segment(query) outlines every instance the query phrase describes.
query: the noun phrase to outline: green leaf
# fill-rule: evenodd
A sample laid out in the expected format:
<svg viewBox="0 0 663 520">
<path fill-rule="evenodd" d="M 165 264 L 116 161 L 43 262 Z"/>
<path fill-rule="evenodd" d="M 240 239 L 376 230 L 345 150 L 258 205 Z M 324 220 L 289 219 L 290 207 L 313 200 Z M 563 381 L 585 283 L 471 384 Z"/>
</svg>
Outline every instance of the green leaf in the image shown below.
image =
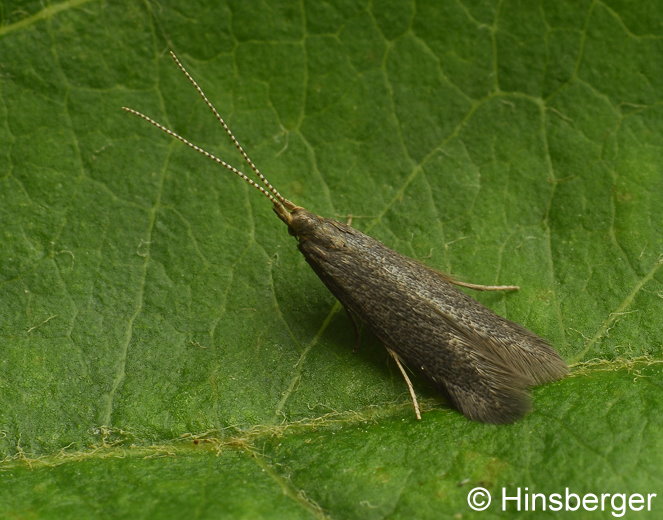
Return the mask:
<svg viewBox="0 0 663 520">
<path fill-rule="evenodd" d="M 663 97 L 661 8 L 655 3 L 533 2 L 440 3 L 262 2 L 134 3 L 77 1 L 63 3 L 5 1 L 0 12 L 0 232 L 0 516 L 12 518 L 396 518 L 501 517 L 499 495 L 527 489 L 533 493 L 657 493 L 663 483 L 663 313 Z M 376 339 L 366 333 L 356 354 L 352 324 L 309 267 L 263 197 L 238 179 L 119 108 L 126 105 L 141 110 L 239 167 L 242 159 L 165 51 L 174 48 L 217 106 L 255 162 L 286 197 L 322 215 L 345 219 L 401 252 L 470 282 L 520 284 L 519 293 L 473 295 L 496 311 L 546 337 L 573 366 L 570 378 L 534 390 L 534 411 L 515 425 L 495 426 L 468 422 L 421 381 L 414 382 L 426 413 L 416 422 L 402 377 Z M 474 514 L 467 504 L 468 492 L 479 485 L 494 494 L 489 510 Z M 574 518 L 597 518 L 601 513 L 579 511 Z"/>
</svg>

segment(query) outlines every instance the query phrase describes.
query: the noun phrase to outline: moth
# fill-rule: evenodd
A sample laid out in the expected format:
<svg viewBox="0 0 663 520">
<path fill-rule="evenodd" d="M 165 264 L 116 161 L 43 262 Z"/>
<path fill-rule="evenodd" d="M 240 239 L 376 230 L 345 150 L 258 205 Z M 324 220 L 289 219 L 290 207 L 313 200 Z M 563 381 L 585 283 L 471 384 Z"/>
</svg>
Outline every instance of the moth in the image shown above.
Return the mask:
<svg viewBox="0 0 663 520">
<path fill-rule="evenodd" d="M 283 197 L 254 164 L 201 88 L 171 50 L 172 58 L 220 123 L 256 177 L 255 181 L 239 170 L 142 113 L 127 107 L 123 109 L 141 118 L 239 176 L 269 199 L 277 216 L 287 225 L 289 233 L 297 239 L 299 249 L 312 269 L 353 318 L 363 323 L 386 347 L 396 362 L 407 383 L 418 418 L 420 413 L 412 385 L 402 364 L 424 376 L 461 412 L 470 419 L 490 423 L 510 423 L 522 417 L 531 407 L 529 387 L 560 379 L 568 372 L 567 366 L 557 352 L 544 340 L 522 326 L 499 316 L 457 288 L 461 286 L 481 290 L 513 290 L 516 286 L 484 286 L 462 282 L 392 250 L 380 242 L 344 223 L 317 215 Z"/>
</svg>

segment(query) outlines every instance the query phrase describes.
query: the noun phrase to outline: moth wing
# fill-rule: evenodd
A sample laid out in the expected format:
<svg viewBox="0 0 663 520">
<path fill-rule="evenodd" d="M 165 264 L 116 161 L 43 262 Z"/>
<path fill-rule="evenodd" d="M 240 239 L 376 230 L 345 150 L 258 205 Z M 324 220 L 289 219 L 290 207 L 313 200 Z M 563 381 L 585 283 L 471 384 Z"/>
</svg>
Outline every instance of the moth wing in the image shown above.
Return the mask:
<svg viewBox="0 0 663 520">
<path fill-rule="evenodd" d="M 531 409 L 531 400 L 527 389 L 530 383 L 526 377 L 510 369 L 499 357 L 494 355 L 491 347 L 485 344 L 485 340 L 478 336 L 457 332 L 447 337 L 445 350 L 448 354 L 441 357 L 435 356 L 429 360 L 423 373 L 444 393 L 455 407 L 469 418 L 483 422 L 499 424 L 510 423 L 522 417 Z"/>
<path fill-rule="evenodd" d="M 528 382 L 530 386 L 551 382 L 563 378 L 568 372 L 568 367 L 557 351 L 550 346 L 547 341 L 533 333 L 521 325 L 498 315 L 460 290 L 454 288 L 459 298 L 464 299 L 466 305 L 474 308 L 473 318 L 476 322 L 474 330 L 479 331 L 489 329 L 489 333 L 475 334 L 464 331 L 471 337 L 470 341 L 491 351 L 501 360 L 504 365 L 510 367 L 511 371 L 521 374 Z M 459 283 L 450 276 L 435 270 L 428 269 L 446 283 L 468 287 L 464 282 Z M 438 309 L 434 307 L 434 312 L 442 314 L 450 327 L 456 323 Z"/>
</svg>

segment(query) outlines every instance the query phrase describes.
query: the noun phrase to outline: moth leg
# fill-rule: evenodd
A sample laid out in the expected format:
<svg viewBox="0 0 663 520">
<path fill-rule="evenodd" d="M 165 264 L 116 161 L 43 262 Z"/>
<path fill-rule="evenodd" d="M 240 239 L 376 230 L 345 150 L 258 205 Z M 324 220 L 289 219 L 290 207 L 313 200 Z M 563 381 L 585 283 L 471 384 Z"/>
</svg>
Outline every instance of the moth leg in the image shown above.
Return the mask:
<svg viewBox="0 0 663 520">
<path fill-rule="evenodd" d="M 509 291 L 514 290 L 518 290 L 521 288 L 519 286 L 511 285 L 488 285 L 474 284 L 457 280 L 451 278 L 447 278 L 449 282 L 456 285 L 472 289 L 482 291 L 497 291 L 502 290 Z"/>
<path fill-rule="evenodd" d="M 348 308 L 344 306 L 346 313 L 353 325 L 355 336 L 355 343 L 353 348 L 353 352 L 358 352 L 360 347 L 361 339 L 361 329 L 356 317 Z"/>
<path fill-rule="evenodd" d="M 407 386 L 412 400 L 416 416 L 418 420 L 421 420 L 421 415 L 420 410 L 415 391 L 411 382 L 403 366 L 397 353 L 387 347 L 387 350 L 392 357 L 396 363 L 402 375 L 405 380 Z"/>
</svg>

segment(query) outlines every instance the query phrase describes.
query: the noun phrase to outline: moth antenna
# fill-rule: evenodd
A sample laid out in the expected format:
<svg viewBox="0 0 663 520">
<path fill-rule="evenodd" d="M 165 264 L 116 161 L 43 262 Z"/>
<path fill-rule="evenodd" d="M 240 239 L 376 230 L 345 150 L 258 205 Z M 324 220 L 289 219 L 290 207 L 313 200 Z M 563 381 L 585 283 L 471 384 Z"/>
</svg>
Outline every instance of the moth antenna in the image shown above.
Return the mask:
<svg viewBox="0 0 663 520">
<path fill-rule="evenodd" d="M 194 150 L 209 158 L 240 177 L 249 184 L 257 189 L 273 202 L 276 207 L 288 207 L 289 204 L 295 206 L 278 194 L 279 200 L 262 186 L 250 178 L 244 173 L 233 166 L 200 147 L 146 115 L 134 109 L 127 107 L 122 107 L 122 109 L 136 116 L 141 118 L 169 135 L 185 144 Z"/>
<path fill-rule="evenodd" d="M 230 129 L 213 104 L 208 98 L 202 89 L 180 61 L 174 52 L 170 49 L 169 53 L 176 64 L 196 90 L 200 96 L 209 108 L 228 135 L 235 146 L 252 170 L 270 192 L 283 204 L 287 207 L 287 201 L 259 170 L 250 158 Z"/>
</svg>

